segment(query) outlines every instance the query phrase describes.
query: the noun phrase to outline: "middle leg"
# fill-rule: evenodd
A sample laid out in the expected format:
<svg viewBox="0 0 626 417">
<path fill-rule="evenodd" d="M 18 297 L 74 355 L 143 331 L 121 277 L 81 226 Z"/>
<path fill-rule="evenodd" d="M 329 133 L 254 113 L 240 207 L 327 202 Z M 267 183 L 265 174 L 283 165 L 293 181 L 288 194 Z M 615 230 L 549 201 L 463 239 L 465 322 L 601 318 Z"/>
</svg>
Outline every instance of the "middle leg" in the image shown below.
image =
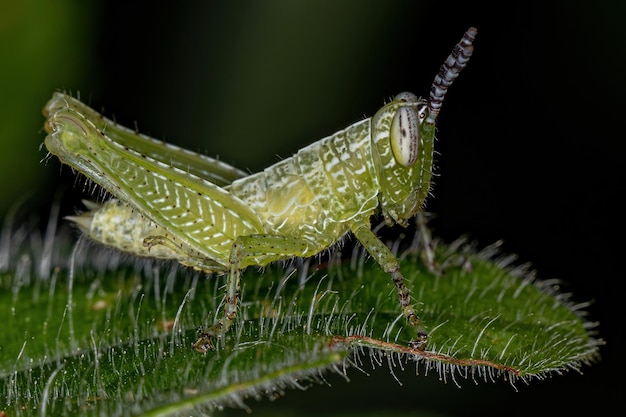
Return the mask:
<svg viewBox="0 0 626 417">
<path fill-rule="evenodd" d="M 248 266 L 257 265 L 263 266 L 271 262 L 296 257 L 310 257 L 318 251 L 314 244 L 307 240 L 275 235 L 251 235 L 238 237 L 232 247 L 229 260 L 230 264 L 226 284 L 226 291 L 224 297 L 224 307 L 222 317 L 213 325 L 200 333 L 197 341 L 193 344 L 193 348 L 202 353 L 213 349 L 213 339 L 222 335 L 230 328 L 236 319 L 239 303 L 240 284 L 242 270 Z"/>
</svg>

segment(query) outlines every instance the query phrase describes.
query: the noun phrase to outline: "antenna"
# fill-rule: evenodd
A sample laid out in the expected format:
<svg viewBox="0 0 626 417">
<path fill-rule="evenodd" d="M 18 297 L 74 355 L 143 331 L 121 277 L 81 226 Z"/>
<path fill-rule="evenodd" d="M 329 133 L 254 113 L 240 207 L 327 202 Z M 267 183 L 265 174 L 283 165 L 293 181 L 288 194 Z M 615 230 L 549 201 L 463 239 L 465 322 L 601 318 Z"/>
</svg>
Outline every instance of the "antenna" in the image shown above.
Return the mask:
<svg viewBox="0 0 626 417">
<path fill-rule="evenodd" d="M 448 89 L 455 79 L 467 64 L 473 52 L 473 42 L 477 33 L 477 29 L 471 26 L 466 32 L 463 37 L 455 47 L 440 68 L 432 83 L 429 101 L 428 105 L 429 113 L 425 122 L 433 126 L 439 113 L 443 100 Z"/>
</svg>

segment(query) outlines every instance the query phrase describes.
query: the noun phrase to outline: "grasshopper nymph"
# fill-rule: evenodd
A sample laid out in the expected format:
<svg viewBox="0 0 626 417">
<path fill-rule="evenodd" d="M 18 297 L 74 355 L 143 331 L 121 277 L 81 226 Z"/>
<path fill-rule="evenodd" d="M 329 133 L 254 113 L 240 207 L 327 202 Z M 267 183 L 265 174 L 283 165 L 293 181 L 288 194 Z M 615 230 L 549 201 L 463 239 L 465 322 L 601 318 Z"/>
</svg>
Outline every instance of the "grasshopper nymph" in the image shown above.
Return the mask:
<svg viewBox="0 0 626 417">
<path fill-rule="evenodd" d="M 370 216 L 381 212 L 387 224 L 405 225 L 421 208 L 430 188 L 436 119 L 448 88 L 466 65 L 472 53 L 476 29 L 470 27 L 445 61 L 433 82 L 428 101 L 409 93 L 400 93 L 374 115 L 307 146 L 294 155 L 252 175 L 218 161 L 135 133 L 105 118 L 76 99 L 57 92 L 44 108 L 47 135 L 45 142 L 48 151 L 111 193 L 116 198 L 101 205 L 88 204 L 90 211 L 71 218 L 86 235 L 99 242 L 136 255 L 176 260 L 182 264 L 210 273 L 228 274 L 223 316 L 211 327 L 201 332 L 193 347 L 202 353 L 213 348 L 213 339 L 225 333 L 235 320 L 238 308 L 241 270 L 253 265 L 264 266 L 271 262 L 296 257 L 310 257 L 327 249 L 350 231 L 393 280 L 404 316 L 417 333 L 411 345 L 417 349 L 425 349 L 427 336 L 414 309 L 396 257 L 371 229 Z"/>
</svg>

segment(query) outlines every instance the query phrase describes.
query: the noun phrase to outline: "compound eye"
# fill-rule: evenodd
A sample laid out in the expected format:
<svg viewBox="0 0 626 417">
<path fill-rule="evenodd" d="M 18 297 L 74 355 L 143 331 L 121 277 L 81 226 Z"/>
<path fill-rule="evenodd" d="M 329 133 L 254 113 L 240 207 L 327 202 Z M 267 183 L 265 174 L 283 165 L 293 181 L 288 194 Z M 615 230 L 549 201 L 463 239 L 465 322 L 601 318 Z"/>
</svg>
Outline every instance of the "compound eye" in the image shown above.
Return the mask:
<svg viewBox="0 0 626 417">
<path fill-rule="evenodd" d="M 409 92 L 401 92 L 395 96 L 393 101 L 398 101 L 405 102 L 414 103 L 418 101 L 418 97 L 414 94 Z"/>
<path fill-rule="evenodd" d="M 400 107 L 393 118 L 390 129 L 390 140 L 393 154 L 397 162 L 402 166 L 409 167 L 413 165 L 417 160 L 419 148 L 419 117 L 415 110 L 411 107 Z"/>
</svg>

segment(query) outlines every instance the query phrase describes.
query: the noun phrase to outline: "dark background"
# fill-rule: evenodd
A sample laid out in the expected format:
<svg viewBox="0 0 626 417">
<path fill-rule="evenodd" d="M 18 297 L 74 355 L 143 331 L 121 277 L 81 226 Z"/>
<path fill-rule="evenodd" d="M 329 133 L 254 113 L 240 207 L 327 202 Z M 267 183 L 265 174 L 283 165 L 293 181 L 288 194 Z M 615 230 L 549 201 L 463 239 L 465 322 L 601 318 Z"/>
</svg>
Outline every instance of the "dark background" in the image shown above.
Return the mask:
<svg viewBox="0 0 626 417">
<path fill-rule="evenodd" d="M 436 374 L 415 377 L 412 365 L 399 374 L 400 386 L 385 368 L 366 376 L 353 369 L 350 383 L 331 376 L 332 387 L 315 386 L 305 392 L 289 391 L 279 402 L 247 402 L 257 414 L 264 410 L 305 415 L 314 412 L 396 410 L 412 415 L 427 411 L 449 415 L 498 415 L 599 414 L 621 405 L 617 394 L 624 395 L 623 334 L 624 224 L 623 209 L 625 137 L 618 129 L 623 116 L 626 5 L 615 2 L 498 2 L 490 5 L 424 1 L 262 1 L 147 3 L 124 1 L 81 2 L 38 0 L 0 7 L 0 49 L 5 57 L 0 69 L 0 210 L 3 217 L 25 197 L 19 213 L 46 216 L 53 199 L 61 198 L 68 215 L 81 195 L 68 168 L 61 170 L 56 160 L 41 164 L 46 151 L 37 149 L 43 140 L 41 109 L 56 88 L 70 91 L 123 124 L 153 136 L 213 156 L 244 169 L 259 170 L 311 142 L 373 114 L 387 99 L 404 90 L 425 96 L 441 63 L 469 25 L 479 29 L 474 56 L 447 96 L 439 119 L 437 177 L 427 209 L 437 215 L 432 225 L 436 235 L 448 241 L 466 233 L 483 246 L 503 238 L 505 251 L 519 254 L 520 262 L 531 262 L 541 279 L 559 278 L 577 302 L 592 301 L 587 319 L 600 322 L 599 334 L 607 343 L 601 350 L 603 361 L 582 368 L 583 374 L 571 372 L 511 388 L 506 381 L 477 385 L 467 380 L 461 389 L 439 381 Z"/>
</svg>

